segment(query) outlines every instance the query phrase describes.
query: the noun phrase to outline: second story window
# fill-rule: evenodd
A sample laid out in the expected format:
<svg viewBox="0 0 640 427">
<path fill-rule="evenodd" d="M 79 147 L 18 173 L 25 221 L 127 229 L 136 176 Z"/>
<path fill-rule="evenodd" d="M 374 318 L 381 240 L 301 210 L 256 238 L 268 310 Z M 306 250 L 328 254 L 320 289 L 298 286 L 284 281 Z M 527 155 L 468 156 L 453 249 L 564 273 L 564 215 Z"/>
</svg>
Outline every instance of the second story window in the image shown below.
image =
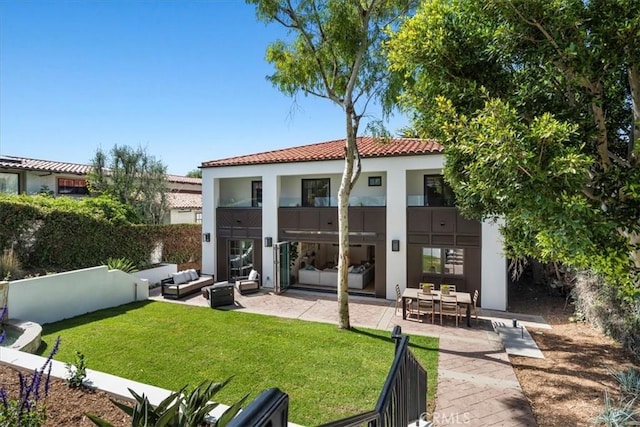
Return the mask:
<svg viewBox="0 0 640 427">
<path fill-rule="evenodd" d="M 450 207 L 455 206 L 454 194 L 452 190 L 441 175 L 424 175 L 424 200 L 425 206 L 445 206 Z"/>
<path fill-rule="evenodd" d="M 262 205 L 262 181 L 252 181 L 252 199 L 251 203 L 252 207 L 261 207 Z"/>
<path fill-rule="evenodd" d="M 306 207 L 325 206 L 330 206 L 330 178 L 322 178 L 320 179 L 302 179 L 302 206 Z"/>
<path fill-rule="evenodd" d="M 57 193 L 61 195 L 88 195 L 89 193 L 86 183 L 86 180 L 82 179 L 78 179 L 58 178 L 58 189 Z"/>
<path fill-rule="evenodd" d="M 196 212 L 195 215 L 195 223 L 202 223 L 202 212 Z"/>
</svg>

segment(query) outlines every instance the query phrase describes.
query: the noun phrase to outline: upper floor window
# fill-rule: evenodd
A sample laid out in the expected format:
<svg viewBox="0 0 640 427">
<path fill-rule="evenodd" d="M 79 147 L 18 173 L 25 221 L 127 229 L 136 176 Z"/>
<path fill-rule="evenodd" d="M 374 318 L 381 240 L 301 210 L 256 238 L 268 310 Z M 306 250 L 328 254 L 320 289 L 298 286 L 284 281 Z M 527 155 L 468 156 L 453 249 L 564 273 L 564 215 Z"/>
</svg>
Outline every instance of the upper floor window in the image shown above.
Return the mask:
<svg viewBox="0 0 640 427">
<path fill-rule="evenodd" d="M 320 179 L 302 179 L 302 206 L 306 207 L 325 206 L 330 206 L 330 178 L 322 178 Z"/>
<path fill-rule="evenodd" d="M 262 205 L 262 181 L 252 181 L 252 194 L 251 205 L 254 207 L 261 207 Z"/>
<path fill-rule="evenodd" d="M 455 206 L 455 202 L 454 195 L 452 190 L 441 175 L 424 175 L 424 200 L 425 206 Z"/>
<path fill-rule="evenodd" d="M 82 179 L 78 179 L 58 178 L 58 194 L 67 195 L 88 195 L 89 193 L 86 183 L 86 180 Z"/>
<path fill-rule="evenodd" d="M 9 194 L 19 194 L 19 174 L 15 173 L 0 173 L 0 193 Z"/>
<path fill-rule="evenodd" d="M 202 212 L 196 212 L 195 215 L 195 223 L 202 223 Z"/>
</svg>

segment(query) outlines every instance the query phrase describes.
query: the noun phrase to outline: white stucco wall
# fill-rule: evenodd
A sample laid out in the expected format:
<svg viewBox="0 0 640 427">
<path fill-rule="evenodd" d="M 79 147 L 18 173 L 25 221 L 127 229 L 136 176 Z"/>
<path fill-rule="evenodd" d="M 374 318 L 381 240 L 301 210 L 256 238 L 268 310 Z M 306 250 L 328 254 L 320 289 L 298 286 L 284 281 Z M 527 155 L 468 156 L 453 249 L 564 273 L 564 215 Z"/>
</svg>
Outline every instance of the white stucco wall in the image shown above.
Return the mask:
<svg viewBox="0 0 640 427">
<path fill-rule="evenodd" d="M 272 237 L 275 244 L 277 240 L 277 215 L 279 201 L 284 198 L 299 200 L 301 196 L 301 179 L 327 177 L 331 178 L 331 196 L 336 197 L 344 164 L 342 160 L 330 161 L 239 166 L 203 169 L 203 233 L 211 232 L 211 242 L 203 244 L 203 273 L 215 274 L 215 230 L 214 223 L 217 193 L 230 191 L 225 188 L 231 178 L 237 178 L 246 194 L 250 194 L 250 181 L 262 179 L 263 183 L 263 204 L 262 208 L 263 230 L 262 242 L 263 256 L 263 286 L 273 287 L 273 249 L 264 247 L 264 237 Z M 386 298 L 395 299 L 395 284 L 405 287 L 407 282 L 406 245 L 407 228 L 406 219 L 407 195 L 423 195 L 424 174 L 440 174 L 444 160 L 444 155 L 406 156 L 391 158 L 371 158 L 362 160 L 362 173 L 352 193 L 352 197 L 383 195 L 386 199 L 387 218 L 386 231 Z M 504 257 L 501 253 L 501 243 L 498 228 L 482 224 L 482 295 L 483 307 L 506 310 L 506 271 Z M 382 187 L 368 187 L 368 176 L 382 176 Z M 392 252 L 391 240 L 400 240 L 400 252 Z"/>
<path fill-rule="evenodd" d="M 481 275 L 481 305 L 483 308 L 503 311 L 507 310 L 508 305 L 507 272 L 506 259 L 503 252 L 502 238 L 499 229 L 501 223 L 490 223 L 486 222 L 482 224 L 482 246 Z"/>
<path fill-rule="evenodd" d="M 27 194 L 33 194 L 37 193 L 41 190 L 43 186 L 47 186 L 49 190 L 57 192 L 57 178 L 63 176 L 59 175 L 54 175 L 48 174 L 44 172 L 26 172 L 26 190 Z M 72 179 L 78 179 L 76 176 Z"/>
<path fill-rule="evenodd" d="M 170 224 L 174 224 L 195 223 L 196 221 L 196 212 L 200 212 L 200 210 L 180 210 L 174 209 L 170 211 Z"/>
<path fill-rule="evenodd" d="M 148 299 L 149 293 L 148 282 L 118 270 L 110 270 L 105 266 L 91 268 L 15 281 L 9 283 L 9 317 L 31 321 L 41 324 L 46 324 L 102 309 L 113 307 L 135 301 Z"/>
</svg>

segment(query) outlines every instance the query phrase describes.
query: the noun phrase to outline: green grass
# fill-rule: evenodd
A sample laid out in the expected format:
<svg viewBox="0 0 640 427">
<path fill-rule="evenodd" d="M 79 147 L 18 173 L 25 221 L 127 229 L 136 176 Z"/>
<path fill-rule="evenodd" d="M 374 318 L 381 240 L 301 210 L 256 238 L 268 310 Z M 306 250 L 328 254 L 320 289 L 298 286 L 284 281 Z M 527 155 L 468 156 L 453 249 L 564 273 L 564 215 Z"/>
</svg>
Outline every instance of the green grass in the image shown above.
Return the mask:
<svg viewBox="0 0 640 427">
<path fill-rule="evenodd" d="M 205 380 L 221 381 L 233 375 L 233 380 L 216 396 L 222 403 L 231 404 L 246 394 L 250 394 L 248 402 L 266 388 L 277 387 L 290 395 L 289 420 L 305 425 L 314 425 L 373 409 L 393 360 L 394 345 L 389 332 L 365 329 L 340 330 L 334 325 L 199 307 L 153 302 L 143 302 L 124 305 L 45 325 L 43 329 L 41 354 L 45 354 L 57 336 L 61 337 L 60 351 L 54 359 L 72 363 L 76 350 L 86 355 L 88 368 L 176 391 L 187 383 L 191 388 Z M 429 407 L 433 403 L 437 381 L 438 339 L 412 335 L 409 346 L 428 373 Z"/>
</svg>

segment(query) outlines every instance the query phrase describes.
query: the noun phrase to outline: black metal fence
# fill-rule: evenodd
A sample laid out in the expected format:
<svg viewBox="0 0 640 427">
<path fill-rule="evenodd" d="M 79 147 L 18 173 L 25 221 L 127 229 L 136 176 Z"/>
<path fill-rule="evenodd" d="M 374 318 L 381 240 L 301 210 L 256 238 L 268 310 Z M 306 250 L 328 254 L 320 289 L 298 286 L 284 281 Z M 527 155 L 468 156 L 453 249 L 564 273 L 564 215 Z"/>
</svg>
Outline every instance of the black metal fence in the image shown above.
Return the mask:
<svg viewBox="0 0 640 427">
<path fill-rule="evenodd" d="M 410 337 L 402 335 L 400 326 L 396 326 L 392 333 L 396 348 L 394 360 L 376 405 L 373 410 L 322 425 L 322 427 L 353 427 L 357 426 L 378 427 L 407 427 L 409 423 L 418 421 L 426 412 L 427 386 L 427 375 L 425 371 L 408 347 Z M 230 427 L 286 427 L 288 420 L 288 395 L 275 388 L 264 391 L 254 400 L 236 417 L 227 425 Z"/>
</svg>

